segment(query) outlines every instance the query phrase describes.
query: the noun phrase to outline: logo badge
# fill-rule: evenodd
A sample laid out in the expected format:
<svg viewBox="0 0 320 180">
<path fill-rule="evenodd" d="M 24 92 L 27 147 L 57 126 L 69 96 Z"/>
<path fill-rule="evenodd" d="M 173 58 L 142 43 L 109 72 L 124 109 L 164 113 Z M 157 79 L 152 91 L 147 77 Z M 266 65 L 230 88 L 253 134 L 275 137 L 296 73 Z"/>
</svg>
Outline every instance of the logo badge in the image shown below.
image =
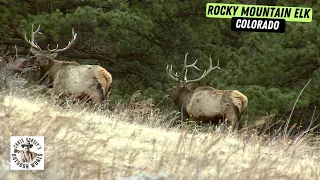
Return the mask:
<svg viewBox="0 0 320 180">
<path fill-rule="evenodd" d="M 42 136 L 11 136 L 10 151 L 10 164 L 11 170 L 44 170 L 44 137 Z"/>
<path fill-rule="evenodd" d="M 206 17 L 211 18 L 226 18 L 231 19 L 231 29 L 234 31 L 242 31 L 265 32 L 269 32 L 284 33 L 286 28 L 285 29 L 286 22 L 312 22 L 312 8 L 302 7 L 295 7 L 273 6 L 256 5 L 242 4 L 235 4 L 213 3 L 207 3 L 206 8 Z"/>
</svg>

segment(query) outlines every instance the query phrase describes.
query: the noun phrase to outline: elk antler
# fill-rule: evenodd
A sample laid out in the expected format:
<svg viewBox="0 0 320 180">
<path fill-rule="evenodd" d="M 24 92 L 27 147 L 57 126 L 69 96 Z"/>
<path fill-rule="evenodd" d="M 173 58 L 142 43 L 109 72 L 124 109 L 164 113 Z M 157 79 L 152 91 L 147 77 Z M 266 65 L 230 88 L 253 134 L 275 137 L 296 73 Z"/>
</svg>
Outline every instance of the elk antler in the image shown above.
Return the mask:
<svg viewBox="0 0 320 180">
<path fill-rule="evenodd" d="M 219 59 L 217 65 L 214 67 L 212 67 L 212 60 L 210 55 L 210 65 L 208 69 L 204 71 L 201 77 L 197 79 L 191 80 L 187 80 L 187 72 L 188 68 L 192 67 L 199 71 L 202 71 L 196 66 L 197 60 L 197 58 L 192 64 L 188 65 L 187 64 L 187 59 L 188 51 L 185 56 L 183 67 L 181 73 L 178 75 L 177 73 L 173 73 L 172 66 L 167 65 L 167 73 L 169 76 L 170 77 L 176 81 L 179 81 L 181 74 L 185 73 L 184 80 L 182 81 L 186 84 L 193 82 L 195 82 L 199 81 L 209 74 L 212 70 L 216 69 L 220 69 L 219 64 Z"/>
<path fill-rule="evenodd" d="M 187 70 L 185 71 L 185 75 L 184 79 L 186 84 L 188 83 L 195 82 L 199 81 L 209 74 L 212 70 L 216 69 L 220 69 L 219 64 L 219 60 L 218 58 L 218 62 L 216 66 L 214 67 L 212 67 L 212 63 L 211 54 L 210 57 L 210 64 L 208 69 L 203 72 L 202 76 L 197 79 L 191 80 L 187 80 Z"/>
<path fill-rule="evenodd" d="M 74 29 L 72 29 L 72 34 L 73 36 L 71 42 L 70 40 L 68 44 L 65 48 L 59 49 L 58 48 L 58 43 L 55 49 L 49 49 L 49 45 L 48 43 L 47 50 L 50 52 L 54 52 L 58 53 L 66 50 L 70 48 L 75 41 L 77 36 L 77 33 L 74 33 Z"/>
<path fill-rule="evenodd" d="M 174 74 L 172 68 L 172 64 L 169 69 L 169 65 L 167 65 L 166 71 L 169 77 L 176 81 L 180 81 L 179 80 L 178 78 L 180 77 L 176 74 L 178 73 Z"/>
<path fill-rule="evenodd" d="M 168 66 L 170 65 L 167 65 L 167 73 L 169 76 L 170 77 L 176 81 L 179 81 L 179 78 L 181 75 L 182 74 L 186 71 L 187 71 L 187 68 L 192 67 L 198 70 L 198 71 L 202 71 L 194 64 L 196 64 L 198 59 L 195 60 L 194 63 L 193 63 L 189 65 L 187 65 L 187 56 L 189 52 L 188 51 L 185 55 L 185 57 L 183 67 L 179 75 L 176 73 L 178 72 L 174 73 L 173 74 L 172 65 Z"/>
<path fill-rule="evenodd" d="M 38 27 L 35 31 L 33 31 L 34 27 L 33 23 L 32 26 L 31 39 L 29 40 L 28 41 L 27 36 L 25 32 L 25 39 L 32 47 L 36 48 L 36 49 L 41 51 L 41 49 L 34 40 L 35 40 L 34 37 L 36 33 L 41 34 L 43 33 L 39 32 L 40 28 L 40 23 Z"/>
</svg>

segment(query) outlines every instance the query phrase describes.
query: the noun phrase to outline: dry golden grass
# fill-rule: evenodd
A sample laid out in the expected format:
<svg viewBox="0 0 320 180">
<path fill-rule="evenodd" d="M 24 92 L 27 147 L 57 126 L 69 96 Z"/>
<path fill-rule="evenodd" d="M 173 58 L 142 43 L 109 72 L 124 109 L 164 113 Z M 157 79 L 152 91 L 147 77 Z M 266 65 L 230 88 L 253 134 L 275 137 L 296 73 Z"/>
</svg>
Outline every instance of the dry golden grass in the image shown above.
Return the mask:
<svg viewBox="0 0 320 180">
<path fill-rule="evenodd" d="M 35 96 L 26 91 L 11 91 L 0 93 L 0 177 L 6 179 L 129 179 L 134 176 L 138 179 L 148 179 L 147 176 L 168 179 L 290 179 L 320 179 L 320 161 L 319 146 L 313 143 L 315 139 L 305 135 L 293 140 L 277 138 L 270 139 L 247 132 L 238 133 L 229 131 L 223 133 L 212 131 L 204 132 L 197 128 L 190 130 L 181 127 L 171 126 L 172 114 L 165 112 L 161 112 L 150 105 L 148 100 L 148 109 L 144 111 L 145 106 L 140 103 L 129 107 L 118 105 L 113 111 L 105 110 L 101 107 L 93 108 L 74 106 L 57 107 L 52 104 L 51 100 L 43 96 Z M 40 136 L 45 136 L 45 171 L 10 171 L 8 163 L 10 159 L 9 147 L 10 137 L 19 135 Z"/>
</svg>

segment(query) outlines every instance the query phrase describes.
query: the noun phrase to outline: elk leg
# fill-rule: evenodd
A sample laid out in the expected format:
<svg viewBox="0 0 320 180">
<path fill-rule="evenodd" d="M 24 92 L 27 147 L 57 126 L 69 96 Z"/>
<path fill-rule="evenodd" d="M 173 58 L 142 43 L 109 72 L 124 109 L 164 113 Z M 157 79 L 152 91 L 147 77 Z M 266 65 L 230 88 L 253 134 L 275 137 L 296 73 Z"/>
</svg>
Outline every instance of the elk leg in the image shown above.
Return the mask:
<svg viewBox="0 0 320 180">
<path fill-rule="evenodd" d="M 92 93 L 92 96 L 91 94 L 90 98 L 93 102 L 94 103 L 98 103 L 100 102 L 105 98 L 101 99 L 101 95 L 98 93 Z"/>
<path fill-rule="evenodd" d="M 67 97 L 63 94 L 61 93 L 60 95 L 59 93 L 57 97 L 55 97 L 54 104 L 59 104 L 57 105 L 61 106 L 65 103 L 67 102 Z"/>
<path fill-rule="evenodd" d="M 233 128 L 234 129 L 238 130 L 239 126 L 239 121 L 238 117 L 237 112 L 235 109 L 229 108 L 226 113 L 226 119 L 231 122 L 231 124 Z"/>
<path fill-rule="evenodd" d="M 92 103 L 97 103 L 101 102 L 105 100 L 105 97 L 104 92 L 101 85 L 99 84 L 94 88 L 92 88 L 90 92 L 87 92 L 87 93 L 90 97 L 90 99 L 94 102 Z"/>
<path fill-rule="evenodd" d="M 82 93 L 77 96 L 75 96 L 75 99 L 77 99 L 82 103 L 86 103 L 90 101 L 91 99 L 89 95 L 85 93 Z"/>
<path fill-rule="evenodd" d="M 208 124 L 216 125 L 220 124 L 220 121 L 223 121 L 223 116 L 219 114 L 218 115 L 212 116 L 201 116 L 198 118 L 198 122 L 200 122 Z"/>
</svg>

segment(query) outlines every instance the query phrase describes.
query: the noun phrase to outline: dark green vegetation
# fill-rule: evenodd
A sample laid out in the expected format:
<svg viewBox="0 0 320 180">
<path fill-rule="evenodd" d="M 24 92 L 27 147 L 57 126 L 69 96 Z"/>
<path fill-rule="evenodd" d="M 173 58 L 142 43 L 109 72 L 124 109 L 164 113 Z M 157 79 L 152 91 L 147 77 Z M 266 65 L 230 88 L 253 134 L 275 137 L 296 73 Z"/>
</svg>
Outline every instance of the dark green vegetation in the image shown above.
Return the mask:
<svg viewBox="0 0 320 180">
<path fill-rule="evenodd" d="M 230 28 L 230 19 L 210 19 L 205 17 L 205 3 L 214 1 L 183 1 L 145 0 L 137 1 L 107 0 L 103 1 L 99 0 L 1 0 L 0 5 L 0 31 L 1 53 L 15 54 L 15 44 L 21 57 L 28 54 L 28 45 L 24 41 L 24 32 L 30 32 L 32 23 L 36 25 L 41 24 L 42 35 L 37 36 L 38 43 L 44 50 L 49 42 L 53 48 L 58 43 L 60 47 L 64 47 L 71 38 L 71 29 L 78 33 L 76 44 L 73 48 L 59 55 L 58 59 L 62 60 L 67 58 L 82 63 L 98 64 L 110 71 L 114 78 L 110 97 L 111 102 L 126 100 L 136 91 L 140 89 L 143 96 L 140 98 L 153 98 L 154 104 L 158 104 L 162 107 L 173 107 L 173 102 L 165 96 L 165 90 L 174 84 L 166 74 L 166 65 L 171 63 L 176 70 L 180 70 L 185 53 L 189 52 L 189 63 L 198 58 L 198 67 L 203 70 L 207 69 L 209 61 L 209 55 L 212 55 L 214 65 L 219 58 L 221 69 L 213 71 L 202 81 L 200 85 L 210 85 L 218 89 L 237 89 L 248 97 L 249 104 L 242 118 L 248 120 L 271 113 L 275 113 L 279 116 L 287 116 L 301 90 L 311 77 L 312 80 L 301 96 L 296 106 L 297 110 L 294 115 L 299 123 L 302 118 L 307 125 L 315 114 L 314 120 L 319 116 L 320 86 L 320 51 L 319 47 L 320 41 L 320 5 L 315 1 L 294 1 L 290 0 L 248 1 L 242 0 L 241 3 L 313 7 L 313 21 L 309 23 L 286 23 L 286 32 L 282 34 L 270 33 L 232 32 Z M 200 76 L 202 72 L 189 71 L 189 77 L 194 78 Z M 230 1 L 215 1 L 229 3 Z M 319 108 L 314 111 L 315 105 Z"/>
</svg>

